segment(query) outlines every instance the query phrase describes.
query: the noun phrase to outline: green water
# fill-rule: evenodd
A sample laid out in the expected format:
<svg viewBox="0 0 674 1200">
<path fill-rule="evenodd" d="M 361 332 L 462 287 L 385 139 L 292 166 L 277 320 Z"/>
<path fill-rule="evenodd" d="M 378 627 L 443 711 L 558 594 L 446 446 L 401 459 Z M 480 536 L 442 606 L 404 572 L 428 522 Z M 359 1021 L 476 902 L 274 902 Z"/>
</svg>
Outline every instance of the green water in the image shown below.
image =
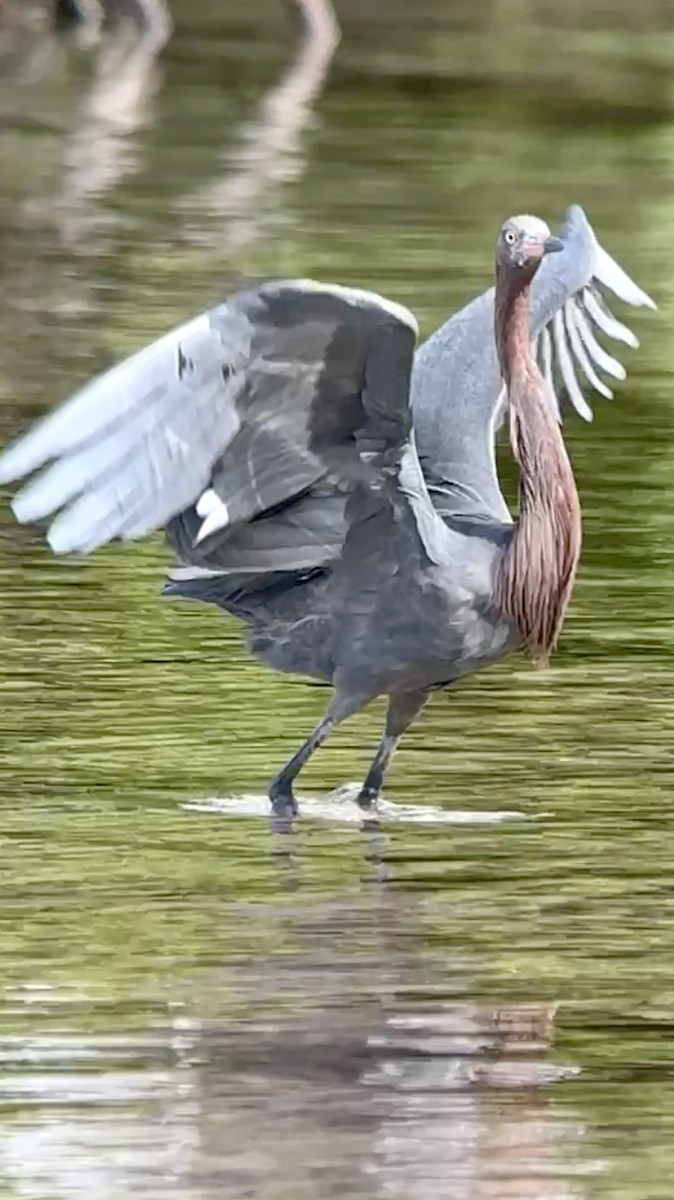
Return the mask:
<svg viewBox="0 0 674 1200">
<path fill-rule="evenodd" d="M 671 1200 L 674 1168 L 674 758 L 674 481 L 671 318 L 674 305 L 674 6 L 520 1 L 343 0 L 343 41 L 322 83 L 315 63 L 303 61 L 282 4 L 173 0 L 176 33 L 158 63 L 12 30 L 0 40 L 0 434 L 3 442 L 90 375 L 253 276 L 306 275 L 373 287 L 414 308 L 426 334 L 490 281 L 493 243 L 502 217 L 525 209 L 556 223 L 572 201 L 584 204 L 603 243 L 658 301 L 659 313 L 626 313 L 643 346 L 623 355 L 630 376 L 612 403 L 597 399 L 592 427 L 570 417 L 565 427 L 585 510 L 585 552 L 576 597 L 553 667 L 543 675 L 516 659 L 437 698 L 405 740 L 386 789 L 389 801 L 474 822 L 388 822 L 379 836 L 344 822 L 304 818 L 290 843 L 273 839 L 265 819 L 241 816 L 322 712 L 325 691 L 269 674 L 247 659 L 236 624 L 210 610 L 158 601 L 166 556 L 160 540 L 105 551 L 86 564 L 52 560 L 37 530 L 17 528 L 5 504 L 0 517 L 1 854 L 0 891 L 0 1195 L 3 1200 L 290 1198 L 374 1200 Z M 361 776 L 381 730 L 377 707 L 347 725 L 306 769 L 299 794 L 316 797 Z"/>
</svg>

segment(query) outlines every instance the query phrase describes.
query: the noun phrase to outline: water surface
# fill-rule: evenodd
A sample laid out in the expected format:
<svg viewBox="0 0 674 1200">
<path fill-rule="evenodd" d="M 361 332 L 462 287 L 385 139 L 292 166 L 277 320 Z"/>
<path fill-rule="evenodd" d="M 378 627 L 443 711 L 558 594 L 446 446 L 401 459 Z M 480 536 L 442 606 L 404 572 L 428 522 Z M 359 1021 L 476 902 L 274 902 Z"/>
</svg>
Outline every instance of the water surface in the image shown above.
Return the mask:
<svg viewBox="0 0 674 1200">
<path fill-rule="evenodd" d="M 659 302 L 659 314 L 628 314 L 642 341 L 614 402 L 597 401 L 592 427 L 570 417 L 565 428 L 583 499 L 586 547 L 576 598 L 554 666 L 541 675 L 516 658 L 436 699 L 407 737 L 390 776 L 382 830 L 365 829 L 330 791 L 361 776 L 382 725 L 381 705 L 348 723 L 302 775 L 306 815 L 290 839 L 274 838 L 261 812 L 264 785 L 321 714 L 326 691 L 270 674 L 247 659 L 236 624 L 210 610 L 158 601 L 166 555 L 160 540 L 101 552 L 89 563 L 51 560 L 38 531 L 15 527 L 6 505 L 0 518 L 2 874 L 0 924 L 0 1193 L 10 1200 L 289 1198 L 376 1200 L 670 1200 L 674 1155 L 673 664 L 674 490 L 671 328 L 674 14 L 666 4 L 619 5 L 429 0 L 342 0 L 343 40 L 333 62 L 302 49 L 282 4 L 173 0 L 176 34 L 159 59 L 116 39 L 95 47 L 7 30 L 0 45 L 0 435 L 5 441 L 83 380 L 249 278 L 302 274 L 373 287 L 414 308 L 426 333 L 490 281 L 493 239 L 505 214 L 529 209 L 556 223 L 571 201 L 584 204 L 604 244 Z"/>
</svg>

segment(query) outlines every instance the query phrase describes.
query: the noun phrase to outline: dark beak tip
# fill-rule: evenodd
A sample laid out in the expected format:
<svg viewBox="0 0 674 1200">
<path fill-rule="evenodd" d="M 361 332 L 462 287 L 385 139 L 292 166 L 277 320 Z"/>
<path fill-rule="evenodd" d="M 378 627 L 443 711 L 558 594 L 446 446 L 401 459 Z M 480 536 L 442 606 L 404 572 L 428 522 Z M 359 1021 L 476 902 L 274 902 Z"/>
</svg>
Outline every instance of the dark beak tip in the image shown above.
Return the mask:
<svg viewBox="0 0 674 1200">
<path fill-rule="evenodd" d="M 560 238 L 551 235 L 544 240 L 543 249 L 544 254 L 554 253 L 562 251 L 564 248 L 564 243 Z"/>
</svg>

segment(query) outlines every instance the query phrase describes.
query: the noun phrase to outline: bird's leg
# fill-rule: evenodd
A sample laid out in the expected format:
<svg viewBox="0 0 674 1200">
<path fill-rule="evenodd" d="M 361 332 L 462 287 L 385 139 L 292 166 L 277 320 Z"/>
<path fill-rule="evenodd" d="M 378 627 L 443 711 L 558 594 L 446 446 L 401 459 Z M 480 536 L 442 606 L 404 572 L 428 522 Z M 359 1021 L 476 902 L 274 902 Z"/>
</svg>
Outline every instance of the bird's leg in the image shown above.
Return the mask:
<svg viewBox="0 0 674 1200">
<path fill-rule="evenodd" d="M 328 711 L 303 744 L 272 782 L 269 791 L 269 795 L 274 813 L 278 815 L 297 815 L 298 809 L 293 790 L 293 782 L 310 757 L 327 739 L 334 728 L 335 722 Z"/>
<path fill-rule="evenodd" d="M 387 714 L 385 731 L 356 802 L 364 809 L 370 809 L 376 801 L 382 786 L 385 774 L 402 734 L 422 711 L 428 699 L 428 691 L 417 691 L 396 694 L 390 697 Z"/>
<path fill-rule="evenodd" d="M 359 710 L 370 697 L 336 694 L 327 712 L 307 739 L 272 782 L 268 793 L 274 814 L 281 816 L 297 816 L 298 809 L 293 790 L 293 784 L 298 774 L 312 755 L 327 739 L 338 724 Z"/>
</svg>

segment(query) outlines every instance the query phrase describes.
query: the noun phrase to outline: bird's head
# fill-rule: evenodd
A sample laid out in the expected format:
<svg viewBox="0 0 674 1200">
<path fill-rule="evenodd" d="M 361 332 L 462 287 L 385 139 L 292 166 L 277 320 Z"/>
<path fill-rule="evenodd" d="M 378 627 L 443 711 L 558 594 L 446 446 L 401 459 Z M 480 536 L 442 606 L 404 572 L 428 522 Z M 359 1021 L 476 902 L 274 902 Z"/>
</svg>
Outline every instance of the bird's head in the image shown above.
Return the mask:
<svg viewBox="0 0 674 1200">
<path fill-rule="evenodd" d="M 507 219 L 502 227 L 497 244 L 496 253 L 497 266 L 512 271 L 524 271 L 533 275 L 544 256 L 550 253 L 561 251 L 564 247 L 563 240 L 551 235 L 547 223 L 536 217 L 525 214 Z"/>
</svg>

